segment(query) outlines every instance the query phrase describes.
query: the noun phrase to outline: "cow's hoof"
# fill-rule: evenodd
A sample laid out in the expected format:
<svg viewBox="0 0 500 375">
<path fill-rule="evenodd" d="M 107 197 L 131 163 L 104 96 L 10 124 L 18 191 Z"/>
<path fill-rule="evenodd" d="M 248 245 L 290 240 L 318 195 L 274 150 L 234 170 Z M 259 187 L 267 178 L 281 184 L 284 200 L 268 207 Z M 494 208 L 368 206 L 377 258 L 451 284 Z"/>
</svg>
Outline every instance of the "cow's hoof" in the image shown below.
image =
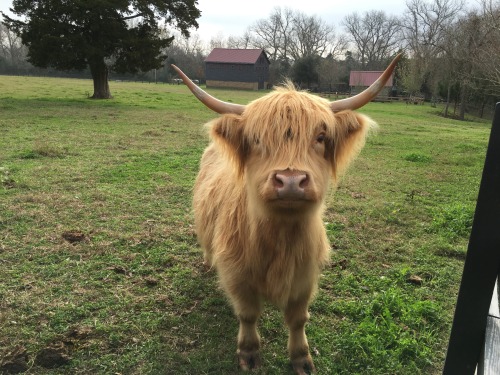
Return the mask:
<svg viewBox="0 0 500 375">
<path fill-rule="evenodd" d="M 309 374 L 316 373 L 316 370 L 311 357 L 309 353 L 307 356 L 296 358 L 292 360 L 292 364 L 294 371 L 297 375 L 304 375 Z"/>
<path fill-rule="evenodd" d="M 260 355 L 259 351 L 248 351 L 238 350 L 238 357 L 240 369 L 244 371 L 248 371 L 260 367 L 261 363 Z"/>
</svg>

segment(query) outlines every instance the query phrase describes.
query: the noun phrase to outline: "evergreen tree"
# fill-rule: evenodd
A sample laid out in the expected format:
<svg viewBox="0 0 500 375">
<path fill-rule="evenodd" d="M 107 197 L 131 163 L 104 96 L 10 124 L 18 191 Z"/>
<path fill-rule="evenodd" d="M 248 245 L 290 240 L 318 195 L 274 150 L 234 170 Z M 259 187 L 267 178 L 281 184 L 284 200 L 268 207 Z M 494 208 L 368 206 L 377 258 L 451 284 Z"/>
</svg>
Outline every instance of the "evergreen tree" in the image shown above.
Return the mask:
<svg viewBox="0 0 500 375">
<path fill-rule="evenodd" d="M 293 81 L 301 84 L 305 84 L 307 88 L 310 88 L 312 83 L 318 83 L 318 69 L 320 62 L 320 56 L 310 55 L 301 58 L 295 61 L 292 69 L 291 74 Z"/>
<path fill-rule="evenodd" d="M 2 12 L 6 26 L 20 35 L 23 43 L 28 47 L 28 61 L 38 67 L 53 67 L 59 70 L 82 69 L 89 68 L 94 82 L 94 91 L 93 98 L 111 98 L 108 81 L 109 69 L 119 73 L 145 71 L 161 67 L 166 57 L 161 52 L 172 43 L 173 37 L 168 37 L 161 29 L 164 22 L 179 29 L 183 35 L 188 36 L 190 27 L 198 27 L 196 19 L 200 16 L 200 12 L 196 7 L 198 0 L 19 0 L 14 0 L 11 12 L 22 19 L 13 19 Z"/>
</svg>

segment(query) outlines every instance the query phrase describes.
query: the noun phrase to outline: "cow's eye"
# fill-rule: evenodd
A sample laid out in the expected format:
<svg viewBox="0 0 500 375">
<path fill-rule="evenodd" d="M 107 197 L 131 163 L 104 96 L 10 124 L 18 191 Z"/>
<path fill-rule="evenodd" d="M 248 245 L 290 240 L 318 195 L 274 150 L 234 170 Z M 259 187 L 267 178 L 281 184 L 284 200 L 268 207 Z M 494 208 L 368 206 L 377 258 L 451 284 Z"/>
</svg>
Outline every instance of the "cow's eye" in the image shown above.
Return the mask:
<svg viewBox="0 0 500 375">
<path fill-rule="evenodd" d="M 318 143 L 324 143 L 325 139 L 326 138 L 325 133 L 321 133 L 317 136 L 316 141 Z"/>
</svg>

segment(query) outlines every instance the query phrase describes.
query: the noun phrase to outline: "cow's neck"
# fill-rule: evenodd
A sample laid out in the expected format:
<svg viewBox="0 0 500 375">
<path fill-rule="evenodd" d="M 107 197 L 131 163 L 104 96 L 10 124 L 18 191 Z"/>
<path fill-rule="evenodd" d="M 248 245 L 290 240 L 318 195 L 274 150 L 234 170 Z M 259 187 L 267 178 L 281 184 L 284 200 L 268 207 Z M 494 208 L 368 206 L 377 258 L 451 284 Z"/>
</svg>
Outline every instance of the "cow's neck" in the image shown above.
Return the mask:
<svg viewBox="0 0 500 375">
<path fill-rule="evenodd" d="M 308 244 L 314 242 L 314 238 L 319 227 L 320 231 L 323 226 L 321 222 L 320 215 L 303 215 L 294 217 L 282 217 L 278 216 L 266 217 L 253 221 L 251 238 L 255 238 L 256 246 L 266 253 L 276 253 L 281 251 L 294 252 L 300 253 L 307 250 Z"/>
</svg>

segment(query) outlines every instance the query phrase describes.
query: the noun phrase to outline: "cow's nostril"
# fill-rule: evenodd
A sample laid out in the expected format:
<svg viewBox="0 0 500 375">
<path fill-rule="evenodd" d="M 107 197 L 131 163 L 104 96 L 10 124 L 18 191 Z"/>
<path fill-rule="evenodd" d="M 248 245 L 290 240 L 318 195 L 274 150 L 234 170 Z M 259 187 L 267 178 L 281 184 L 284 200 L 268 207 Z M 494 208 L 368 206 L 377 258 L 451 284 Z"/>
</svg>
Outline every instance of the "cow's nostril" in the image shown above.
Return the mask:
<svg viewBox="0 0 500 375">
<path fill-rule="evenodd" d="M 300 182 L 299 183 L 299 187 L 303 189 L 307 187 L 309 184 L 309 177 L 306 173 L 305 175 L 300 175 L 298 178 Z"/>
<path fill-rule="evenodd" d="M 273 182 L 275 187 L 278 188 L 283 188 L 284 186 L 284 181 L 283 179 L 284 177 L 275 173 L 273 177 Z"/>
</svg>

